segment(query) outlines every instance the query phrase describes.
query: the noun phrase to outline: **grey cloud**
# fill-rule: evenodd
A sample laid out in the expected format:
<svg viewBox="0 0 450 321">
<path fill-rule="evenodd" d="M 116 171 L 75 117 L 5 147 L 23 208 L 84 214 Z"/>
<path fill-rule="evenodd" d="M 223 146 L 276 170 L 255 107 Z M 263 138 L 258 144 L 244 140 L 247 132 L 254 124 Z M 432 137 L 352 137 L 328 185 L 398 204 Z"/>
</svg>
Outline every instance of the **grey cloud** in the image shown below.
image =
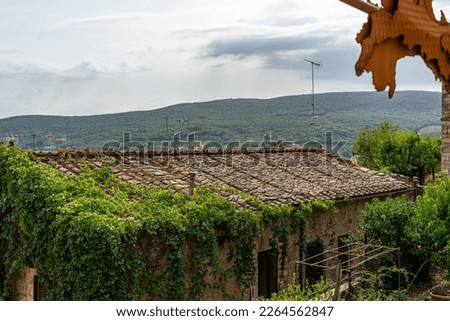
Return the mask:
<svg viewBox="0 0 450 321">
<path fill-rule="evenodd" d="M 263 37 L 253 36 L 215 40 L 208 44 L 206 50 L 206 57 L 214 58 L 226 55 L 230 55 L 242 58 L 249 56 L 265 56 L 279 52 L 293 51 L 317 48 L 321 43 L 333 40 L 329 37 L 311 37 L 300 35 L 296 35 L 292 36 L 285 36 L 273 37 L 261 36 Z"/>
<path fill-rule="evenodd" d="M 13 78 L 18 79 L 23 79 L 42 82 L 55 81 L 78 81 L 95 79 L 107 75 L 131 73 L 148 72 L 150 69 L 145 66 L 132 67 L 125 63 L 121 63 L 112 65 L 90 60 L 84 60 L 69 68 L 63 69 L 58 69 L 40 65 L 33 63 L 25 63 L 21 64 L 7 63 L 0 65 L 0 79 L 9 79 Z"/>
<path fill-rule="evenodd" d="M 324 35 L 317 37 L 298 35 L 293 36 L 271 37 L 245 37 L 229 39 L 215 40 L 208 45 L 206 57 L 215 58 L 223 56 L 233 56 L 238 59 L 243 59 L 247 57 L 254 56 L 261 57 L 264 63 L 263 67 L 269 69 L 293 70 L 304 69 L 308 67 L 304 62 L 304 58 L 318 59 L 329 65 L 330 68 L 337 72 L 343 68 L 352 67 L 358 56 L 358 49 L 356 45 L 341 44 L 331 35 Z"/>
<path fill-rule="evenodd" d="M 325 46 L 315 48 L 313 53 L 306 54 L 288 55 L 274 54 L 264 57 L 264 67 L 270 69 L 295 70 L 303 70 L 308 73 L 312 67 L 303 60 L 308 59 L 319 62 L 321 66 L 318 72 L 321 79 L 327 79 L 332 80 L 339 79 L 351 80 L 355 78 L 354 73 L 351 72 L 354 68 L 357 56 L 357 52 L 355 52 L 354 48 L 346 48 L 340 47 L 336 48 Z"/>
<path fill-rule="evenodd" d="M 74 66 L 61 72 L 59 76 L 62 80 L 69 81 L 89 80 L 94 79 L 106 74 L 112 74 L 117 72 L 118 70 L 113 66 L 96 62 L 94 61 L 85 60 Z"/>
<path fill-rule="evenodd" d="M 89 60 L 84 60 L 71 68 L 67 69 L 60 73 L 59 77 L 63 80 L 68 81 L 75 81 L 96 79 L 97 78 L 108 75 L 117 75 L 129 73 L 133 73 L 148 72 L 150 69 L 145 66 L 141 66 L 135 67 L 131 66 L 126 63 L 112 64 L 107 64 L 95 61 Z"/>
</svg>

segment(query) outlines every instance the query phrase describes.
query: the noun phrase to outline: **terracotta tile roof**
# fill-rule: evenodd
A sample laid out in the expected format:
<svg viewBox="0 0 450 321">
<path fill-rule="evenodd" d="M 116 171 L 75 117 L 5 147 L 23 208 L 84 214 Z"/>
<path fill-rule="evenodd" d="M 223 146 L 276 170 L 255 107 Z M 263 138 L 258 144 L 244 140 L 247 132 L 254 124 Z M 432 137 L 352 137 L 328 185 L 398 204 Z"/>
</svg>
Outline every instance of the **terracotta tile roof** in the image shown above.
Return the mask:
<svg viewBox="0 0 450 321">
<path fill-rule="evenodd" d="M 114 153 L 71 152 L 35 153 L 41 163 L 48 164 L 69 175 L 78 174 L 86 161 L 94 167 L 108 166 L 117 177 L 130 183 L 179 190 L 187 192 L 189 184 L 189 173 L 195 173 L 195 185 L 218 187 L 218 193 L 240 206 L 246 206 L 247 202 L 234 190 L 241 191 L 255 196 L 269 205 L 294 204 L 321 198 L 338 200 L 371 196 L 388 193 L 399 193 L 412 190 L 412 185 L 392 176 L 375 172 L 358 166 L 346 160 L 321 149 L 296 148 L 266 151 L 260 150 L 249 152 L 217 153 L 167 153 L 153 154 L 132 152 L 124 154 Z"/>
</svg>

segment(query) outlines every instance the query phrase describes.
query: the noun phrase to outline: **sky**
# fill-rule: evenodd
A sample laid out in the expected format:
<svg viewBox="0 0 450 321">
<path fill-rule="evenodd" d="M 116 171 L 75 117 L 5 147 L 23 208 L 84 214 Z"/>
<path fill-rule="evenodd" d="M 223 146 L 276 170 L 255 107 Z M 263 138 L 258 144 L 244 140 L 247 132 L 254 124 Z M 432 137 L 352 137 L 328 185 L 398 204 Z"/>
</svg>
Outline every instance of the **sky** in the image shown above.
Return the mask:
<svg viewBox="0 0 450 321">
<path fill-rule="evenodd" d="M 353 69 L 361 50 L 354 37 L 367 19 L 367 15 L 337 0 L 79 0 L 0 0 L 0 118 L 30 114 L 61 115 L 89 115 L 153 109 L 179 103 L 232 98 L 269 98 L 287 95 L 310 94 L 312 90 L 312 67 L 305 59 L 317 62 L 322 66 L 314 68 L 315 92 L 374 91 L 369 73 L 357 78 Z M 397 68 L 397 90 L 421 90 L 440 91 L 441 86 L 418 57 L 402 59 Z M 434 11 L 443 10 L 450 18 L 450 2 L 433 0 Z"/>
</svg>

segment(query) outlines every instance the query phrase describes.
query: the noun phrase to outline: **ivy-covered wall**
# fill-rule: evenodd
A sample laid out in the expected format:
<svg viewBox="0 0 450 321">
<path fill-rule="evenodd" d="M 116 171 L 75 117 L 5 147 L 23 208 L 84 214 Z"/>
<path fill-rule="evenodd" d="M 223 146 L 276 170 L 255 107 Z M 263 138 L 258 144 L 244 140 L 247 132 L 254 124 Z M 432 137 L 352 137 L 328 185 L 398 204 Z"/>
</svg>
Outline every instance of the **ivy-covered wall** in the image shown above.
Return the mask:
<svg viewBox="0 0 450 321">
<path fill-rule="evenodd" d="M 198 187 L 194 196 L 125 183 L 116 178 L 106 166 L 93 171 L 87 163 L 81 175 L 69 177 L 51 167 L 38 164 L 33 155 L 0 144 L 0 299 L 15 299 L 12 286 L 26 267 L 35 268 L 47 290 L 47 300 L 132 300 L 153 299 L 176 300 L 201 300 L 208 297 L 207 293 L 215 293 L 214 299 L 248 299 L 246 290 L 256 283 L 256 239 L 264 234 L 270 241 L 271 246 L 278 246 L 282 265 L 286 264 L 290 236 L 296 235 L 301 241 L 308 215 L 316 211 L 330 211 L 333 207 L 332 201 L 314 201 L 295 208 L 290 206 L 270 207 L 248 195 L 240 195 L 252 201 L 254 209 L 237 209 L 234 204 L 219 196 L 211 189 Z M 294 244 L 300 252 L 303 243 Z"/>
</svg>

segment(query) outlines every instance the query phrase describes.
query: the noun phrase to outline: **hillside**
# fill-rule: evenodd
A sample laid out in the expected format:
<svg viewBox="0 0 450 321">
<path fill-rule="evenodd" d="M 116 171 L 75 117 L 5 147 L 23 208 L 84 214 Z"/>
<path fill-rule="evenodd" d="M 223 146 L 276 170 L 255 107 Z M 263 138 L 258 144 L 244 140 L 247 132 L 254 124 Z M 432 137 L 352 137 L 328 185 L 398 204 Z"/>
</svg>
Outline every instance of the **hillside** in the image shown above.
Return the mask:
<svg viewBox="0 0 450 321">
<path fill-rule="evenodd" d="M 384 120 L 389 120 L 405 129 L 440 134 L 441 94 L 437 92 L 413 91 L 396 92 L 394 99 L 388 100 L 386 93 L 366 92 L 332 93 L 316 94 L 315 113 L 316 117 L 312 119 L 311 95 L 288 96 L 269 99 L 229 99 L 206 102 L 180 104 L 154 110 L 91 116 L 22 116 L 0 119 L 0 140 L 5 141 L 8 135 L 13 135 L 18 138 L 18 144 L 24 148 L 33 148 L 39 150 L 50 150 L 65 147 L 65 137 L 68 132 L 68 147 L 75 149 L 100 149 L 107 141 L 121 141 L 124 132 L 130 132 L 132 140 L 144 142 L 154 141 L 157 147 L 161 141 L 172 140 L 174 134 L 179 132 L 184 140 L 187 134 L 195 132 L 197 141 L 217 141 L 223 144 L 234 141 L 243 142 L 251 140 L 261 142 L 265 134 L 272 133 L 272 138 L 303 143 L 310 140 L 314 132 L 317 140 L 322 142 L 326 131 L 333 131 L 335 144 L 340 139 L 348 142 L 346 150 L 341 155 L 349 156 L 349 147 L 361 129 L 366 126 L 376 126 Z"/>
</svg>

